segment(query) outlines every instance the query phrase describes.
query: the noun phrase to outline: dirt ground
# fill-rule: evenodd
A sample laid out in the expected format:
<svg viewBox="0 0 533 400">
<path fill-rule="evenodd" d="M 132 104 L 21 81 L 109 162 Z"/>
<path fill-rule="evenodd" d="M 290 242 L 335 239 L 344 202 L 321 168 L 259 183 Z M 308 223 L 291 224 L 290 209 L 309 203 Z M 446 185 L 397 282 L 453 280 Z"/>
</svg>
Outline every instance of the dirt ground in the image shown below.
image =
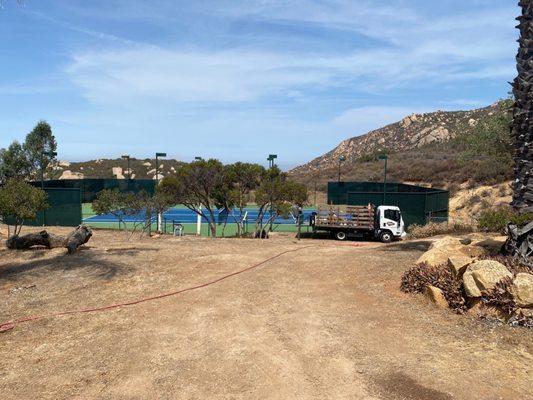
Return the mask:
<svg viewBox="0 0 533 400">
<path fill-rule="evenodd" d="M 428 246 L 427 242 L 406 242 L 387 245 L 306 239 L 298 242 L 287 235 L 261 241 L 247 239 L 163 238 L 128 241 L 117 232 L 96 231 L 93 239 L 77 254 L 67 257 L 62 249 L 16 252 L 0 249 L 0 323 L 21 317 L 71 309 L 99 306 L 151 296 L 204 283 L 255 264 L 282 251 L 297 249 L 259 267 L 199 289 L 171 297 L 101 312 L 65 316 L 24 323 L 0 335 L 0 398 L 5 399 L 429 399 L 532 399 L 533 332 L 524 329 L 488 326 L 468 316 L 458 316 L 449 311 L 436 309 L 422 298 L 399 292 L 400 276 Z"/>
</svg>

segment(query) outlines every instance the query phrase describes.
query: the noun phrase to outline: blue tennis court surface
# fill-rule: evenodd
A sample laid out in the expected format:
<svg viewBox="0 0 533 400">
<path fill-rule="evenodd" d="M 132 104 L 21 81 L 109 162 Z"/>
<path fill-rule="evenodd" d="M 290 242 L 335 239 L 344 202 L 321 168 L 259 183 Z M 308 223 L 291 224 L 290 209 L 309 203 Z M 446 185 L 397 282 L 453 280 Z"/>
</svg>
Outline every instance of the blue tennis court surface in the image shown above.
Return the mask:
<svg viewBox="0 0 533 400">
<path fill-rule="evenodd" d="M 245 221 L 249 223 L 255 223 L 259 212 L 258 208 L 245 208 L 242 218 L 239 210 L 227 212 L 215 210 L 215 218 L 218 224 L 222 224 L 226 222 L 230 224 L 239 222 L 246 215 Z M 163 219 L 170 223 L 192 224 L 197 222 L 197 214 L 193 211 L 186 208 L 174 207 L 167 210 L 163 215 Z M 91 216 L 83 219 L 84 223 L 118 223 L 118 219 L 111 214 Z M 278 217 L 274 220 L 274 224 L 296 224 L 297 220 L 295 216 L 291 214 L 288 218 Z M 145 220 L 145 212 L 141 212 L 140 214 L 123 217 L 125 222 L 140 222 Z M 311 214 L 314 210 L 310 209 L 303 210 L 304 217 L 304 221 L 308 221 Z M 270 212 L 266 212 L 263 218 L 263 222 L 267 222 L 270 217 Z M 155 222 L 157 217 L 156 215 L 152 215 L 152 221 Z M 207 223 L 204 217 L 202 222 Z"/>
</svg>

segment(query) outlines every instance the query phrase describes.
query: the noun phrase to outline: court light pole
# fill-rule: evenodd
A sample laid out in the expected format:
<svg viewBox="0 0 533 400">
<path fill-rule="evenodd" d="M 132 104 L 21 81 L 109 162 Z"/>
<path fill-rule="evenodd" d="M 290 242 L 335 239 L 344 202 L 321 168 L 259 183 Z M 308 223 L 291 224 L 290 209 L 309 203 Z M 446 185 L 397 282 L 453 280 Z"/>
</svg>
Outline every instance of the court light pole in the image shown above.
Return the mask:
<svg viewBox="0 0 533 400">
<path fill-rule="evenodd" d="M 57 152 L 51 151 L 44 151 L 44 149 L 41 153 L 41 166 L 41 189 L 44 190 L 44 157 L 47 156 L 51 158 L 52 159 L 56 157 L 57 156 Z M 43 226 L 47 225 L 46 224 L 46 210 L 43 210 Z"/>
<path fill-rule="evenodd" d="M 155 160 L 156 166 L 155 176 L 156 180 L 156 191 L 159 183 L 159 157 L 166 157 L 167 155 L 166 153 L 158 152 L 157 151 Z M 157 219 L 157 232 L 159 233 L 161 232 L 162 222 L 162 216 L 161 212 L 158 212 Z"/>
<path fill-rule="evenodd" d="M 380 160 L 384 160 L 384 169 L 383 188 L 383 205 L 387 204 L 386 203 L 386 194 L 387 174 L 387 166 L 388 156 L 387 154 L 383 154 L 378 157 Z"/>
<path fill-rule="evenodd" d="M 346 157 L 344 156 L 340 156 L 338 162 L 338 181 L 340 184 L 341 180 L 341 165 L 345 160 L 346 162 Z"/>
<path fill-rule="evenodd" d="M 267 159 L 269 162 L 269 169 L 272 169 L 275 165 L 275 158 L 276 160 L 278 156 L 275 154 L 269 154 L 268 158 Z M 270 210 L 270 218 L 271 220 L 269 229 L 270 233 L 273 229 L 273 222 L 272 218 L 273 212 L 273 206 L 271 203 Z"/>
<path fill-rule="evenodd" d="M 122 159 L 126 159 L 127 161 L 127 167 L 128 175 L 128 179 L 131 179 L 130 161 L 130 155 L 128 154 L 123 154 L 122 157 Z"/>
</svg>

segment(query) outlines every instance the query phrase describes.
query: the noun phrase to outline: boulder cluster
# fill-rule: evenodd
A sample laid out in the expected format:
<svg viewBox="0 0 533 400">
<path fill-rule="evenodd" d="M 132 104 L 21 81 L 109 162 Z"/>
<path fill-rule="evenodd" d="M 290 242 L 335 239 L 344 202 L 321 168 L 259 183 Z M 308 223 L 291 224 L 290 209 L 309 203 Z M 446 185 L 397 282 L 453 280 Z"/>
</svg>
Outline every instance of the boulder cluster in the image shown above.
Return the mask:
<svg viewBox="0 0 533 400">
<path fill-rule="evenodd" d="M 487 239 L 475 241 L 469 238 L 444 237 L 434 242 L 428 250 L 419 259 L 414 267 L 404 273 L 401 287 L 404 292 L 422 292 L 435 305 L 442 308 L 451 308 L 459 313 L 469 313 L 484 319 L 500 321 L 504 323 L 533 327 L 533 270 L 528 266 L 521 263 L 517 258 L 496 256 L 504 240 Z"/>
</svg>

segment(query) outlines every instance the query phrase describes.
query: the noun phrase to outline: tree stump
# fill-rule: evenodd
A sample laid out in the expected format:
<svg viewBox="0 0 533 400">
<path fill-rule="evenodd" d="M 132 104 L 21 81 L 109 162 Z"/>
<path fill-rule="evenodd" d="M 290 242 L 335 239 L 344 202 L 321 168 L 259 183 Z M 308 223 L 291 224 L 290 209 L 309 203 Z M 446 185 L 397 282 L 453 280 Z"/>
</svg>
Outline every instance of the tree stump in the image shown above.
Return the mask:
<svg viewBox="0 0 533 400">
<path fill-rule="evenodd" d="M 68 252 L 68 254 L 72 254 L 76 251 L 78 247 L 88 242 L 92 235 L 92 230 L 88 227 L 84 225 L 79 225 L 76 229 L 67 236 L 66 241 L 66 245 Z"/>
</svg>

